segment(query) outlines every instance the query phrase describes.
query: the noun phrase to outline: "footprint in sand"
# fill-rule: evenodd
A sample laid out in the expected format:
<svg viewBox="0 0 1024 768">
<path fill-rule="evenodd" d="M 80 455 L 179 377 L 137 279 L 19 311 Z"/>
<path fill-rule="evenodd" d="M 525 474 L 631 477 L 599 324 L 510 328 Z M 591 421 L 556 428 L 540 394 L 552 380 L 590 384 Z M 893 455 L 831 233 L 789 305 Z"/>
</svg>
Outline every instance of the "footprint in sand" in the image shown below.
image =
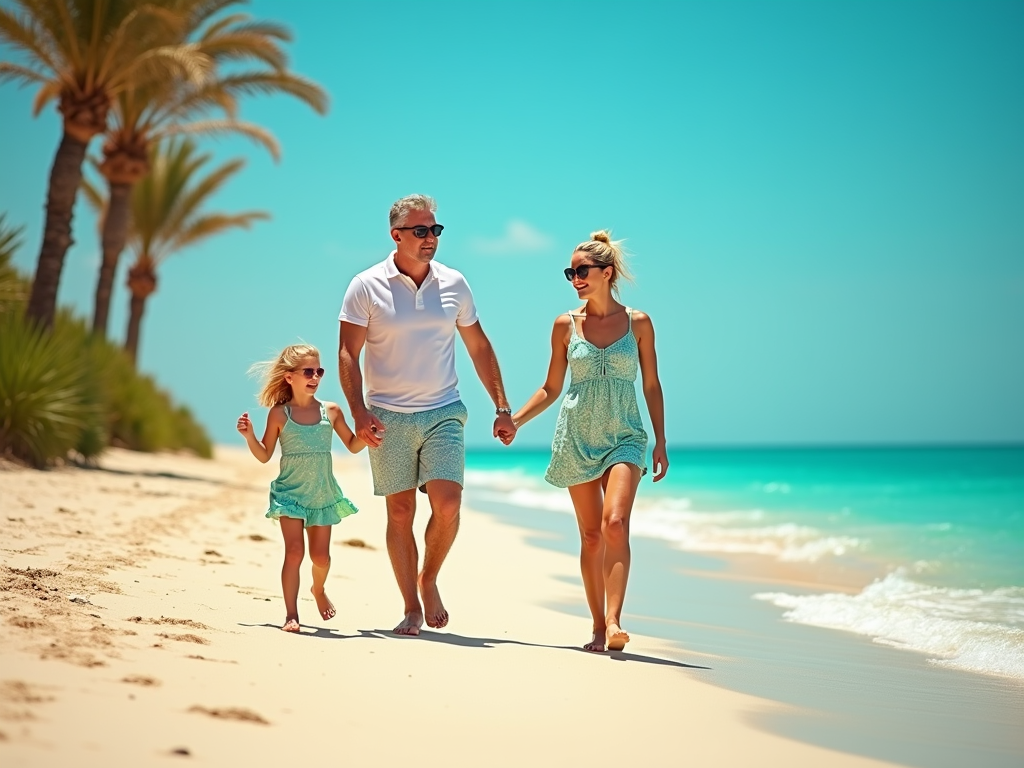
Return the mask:
<svg viewBox="0 0 1024 768">
<path fill-rule="evenodd" d="M 122 678 L 121 682 L 149 687 L 150 686 L 156 686 L 160 685 L 160 682 L 154 678 L 140 675 L 131 675 Z"/>
<path fill-rule="evenodd" d="M 269 722 L 259 715 L 251 710 L 236 707 L 224 708 L 209 708 L 196 705 L 187 710 L 193 713 L 204 714 L 213 718 L 229 720 L 235 720 L 260 724 L 269 725 Z"/>
</svg>

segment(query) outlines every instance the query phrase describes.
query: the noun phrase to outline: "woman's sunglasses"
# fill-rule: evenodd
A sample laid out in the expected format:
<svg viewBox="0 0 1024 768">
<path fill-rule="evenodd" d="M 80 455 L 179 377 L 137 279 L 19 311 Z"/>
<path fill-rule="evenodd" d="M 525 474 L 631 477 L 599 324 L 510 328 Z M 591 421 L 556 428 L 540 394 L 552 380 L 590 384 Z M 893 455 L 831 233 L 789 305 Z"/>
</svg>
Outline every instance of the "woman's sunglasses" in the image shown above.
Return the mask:
<svg viewBox="0 0 1024 768">
<path fill-rule="evenodd" d="M 396 227 L 393 229 L 402 230 L 411 230 L 413 234 L 416 238 L 422 239 L 426 237 L 428 232 L 432 234 L 435 237 L 439 237 L 444 229 L 444 225 L 436 224 L 431 226 L 419 225 L 421 226 L 403 227 Z"/>
<path fill-rule="evenodd" d="M 563 272 L 567 280 L 571 282 L 575 278 L 577 277 L 582 280 L 587 278 L 590 269 L 594 269 L 603 270 L 607 265 L 582 264 L 576 268 L 566 268 Z"/>
<path fill-rule="evenodd" d="M 301 371 L 303 375 L 307 379 L 311 379 L 315 376 L 322 379 L 326 370 L 323 367 L 315 368 L 306 367 L 308 368 L 296 369 L 296 372 Z"/>
</svg>

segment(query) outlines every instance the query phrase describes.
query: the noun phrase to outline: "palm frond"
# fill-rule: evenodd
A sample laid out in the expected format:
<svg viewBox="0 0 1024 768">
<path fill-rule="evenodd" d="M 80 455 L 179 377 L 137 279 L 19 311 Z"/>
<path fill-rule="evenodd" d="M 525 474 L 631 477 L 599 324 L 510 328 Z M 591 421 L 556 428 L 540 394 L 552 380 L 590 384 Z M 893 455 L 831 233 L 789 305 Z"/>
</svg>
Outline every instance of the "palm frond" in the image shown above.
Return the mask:
<svg viewBox="0 0 1024 768">
<path fill-rule="evenodd" d="M 5 42 L 14 48 L 26 52 L 57 76 L 61 73 L 60 57 L 53 49 L 53 42 L 37 22 L 28 16 L 21 18 L 0 7 L 0 41 Z"/>
<path fill-rule="evenodd" d="M 173 124 L 166 127 L 158 134 L 161 138 L 182 135 L 201 135 L 216 136 L 237 134 L 249 138 L 267 149 L 275 161 L 280 161 L 280 146 L 274 135 L 270 131 L 252 123 L 234 120 L 206 120 L 183 124 Z"/>
<path fill-rule="evenodd" d="M 205 239 L 233 228 L 249 229 L 254 222 L 271 219 L 270 214 L 264 211 L 251 211 L 233 215 L 225 214 L 211 214 L 200 216 L 188 222 L 185 226 L 169 243 L 160 260 L 176 252 Z"/>
<path fill-rule="evenodd" d="M 327 113 L 328 99 L 325 91 L 312 81 L 295 74 L 272 71 L 270 72 L 253 72 L 234 74 L 219 78 L 206 86 L 205 90 L 215 89 L 235 97 L 242 95 L 272 95 L 282 93 L 292 95 L 310 106 L 321 115 Z"/>
<path fill-rule="evenodd" d="M 255 60 L 261 61 L 276 70 L 285 70 L 288 64 L 287 56 L 274 40 L 258 29 L 259 25 L 253 24 L 254 29 L 246 30 L 235 29 L 208 39 L 204 39 L 198 43 L 204 52 L 219 61 L 232 61 Z"/>
<path fill-rule="evenodd" d="M 42 86 L 37 93 L 33 101 L 32 109 L 32 113 L 34 117 L 38 116 L 49 102 L 59 97 L 61 90 L 61 85 L 59 82 L 49 81 Z"/>
<path fill-rule="evenodd" d="M 0 62 L 0 81 L 7 80 L 21 83 L 23 85 L 43 83 L 49 82 L 49 80 L 45 75 L 27 67 L 7 62 Z"/>
</svg>

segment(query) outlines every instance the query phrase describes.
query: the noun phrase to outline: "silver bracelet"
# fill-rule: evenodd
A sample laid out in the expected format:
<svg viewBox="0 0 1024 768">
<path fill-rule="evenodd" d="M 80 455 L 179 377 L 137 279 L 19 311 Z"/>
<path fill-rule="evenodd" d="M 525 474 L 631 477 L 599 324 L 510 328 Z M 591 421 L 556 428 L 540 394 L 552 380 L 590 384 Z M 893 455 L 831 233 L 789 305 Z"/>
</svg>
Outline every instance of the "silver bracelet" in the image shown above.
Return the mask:
<svg viewBox="0 0 1024 768">
<path fill-rule="evenodd" d="M 496 408 L 495 411 L 496 415 L 506 414 L 511 416 L 512 412 L 512 408 Z"/>
</svg>

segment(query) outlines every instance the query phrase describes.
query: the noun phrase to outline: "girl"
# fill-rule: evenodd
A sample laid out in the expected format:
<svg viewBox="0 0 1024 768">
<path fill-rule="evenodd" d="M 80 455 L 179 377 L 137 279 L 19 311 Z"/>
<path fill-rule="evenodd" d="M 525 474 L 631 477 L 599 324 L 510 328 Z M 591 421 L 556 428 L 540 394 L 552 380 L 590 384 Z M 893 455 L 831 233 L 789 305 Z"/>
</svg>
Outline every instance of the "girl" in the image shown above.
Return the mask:
<svg viewBox="0 0 1024 768">
<path fill-rule="evenodd" d="M 350 452 L 356 453 L 366 445 L 349 428 L 337 403 L 317 401 L 315 394 L 324 374 L 318 350 L 313 346 L 302 344 L 285 347 L 276 360 L 253 367 L 264 371 L 264 384 L 258 396 L 260 405 L 270 408 L 263 440 L 257 440 L 247 411 L 238 418 L 237 429 L 245 438 L 252 454 L 264 464 L 270 460 L 280 438 L 282 453 L 279 477 L 271 483 L 269 509 L 265 517 L 279 520 L 285 544 L 285 555 L 281 578 L 287 614 L 282 630 L 289 632 L 300 632 L 297 603 L 300 578 L 299 571 L 304 554 L 303 528 L 308 538 L 313 580 L 311 591 L 323 619 L 328 620 L 337 614 L 325 591 L 325 583 L 330 566 L 330 527 L 358 510 L 343 494 L 333 474 L 331 453 L 332 431 L 336 432 Z"/>
<path fill-rule="evenodd" d="M 634 385 L 639 367 L 655 439 L 652 458 L 656 482 L 666 475 L 668 464 L 664 432 L 664 403 L 657 371 L 653 324 L 648 316 L 618 302 L 618 280 L 630 280 L 620 241 L 613 242 L 608 231 L 599 231 L 575 248 L 565 273 L 584 305 L 555 319 L 551 340 L 552 352 L 546 382 L 513 417 L 517 426 L 529 421 L 554 402 L 562 390 L 567 366 L 571 371 L 571 382 L 559 413 L 546 480 L 555 486 L 568 488 L 581 534 L 581 569 L 587 600 L 593 619 L 593 638 L 584 647 L 587 651 L 621 650 L 630 639 L 621 626 L 621 614 L 630 564 L 629 520 L 639 481 L 646 472 L 645 459 L 647 440 L 637 405 Z"/>
</svg>

